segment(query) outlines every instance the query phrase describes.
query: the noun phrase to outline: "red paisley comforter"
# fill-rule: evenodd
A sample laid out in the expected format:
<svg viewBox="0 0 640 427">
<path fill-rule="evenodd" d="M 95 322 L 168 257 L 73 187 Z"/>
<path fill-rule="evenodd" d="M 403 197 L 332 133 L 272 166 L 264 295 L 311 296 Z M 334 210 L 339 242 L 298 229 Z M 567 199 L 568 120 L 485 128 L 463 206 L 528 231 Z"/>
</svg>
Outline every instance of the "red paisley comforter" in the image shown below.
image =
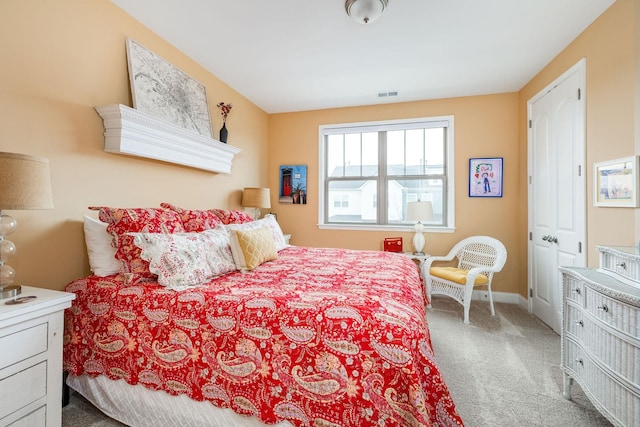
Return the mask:
<svg viewBox="0 0 640 427">
<path fill-rule="evenodd" d="M 424 294 L 415 265 L 403 255 L 386 252 L 290 247 L 280 252 L 277 260 L 265 263 L 248 273 L 235 272 L 215 279 L 205 285 L 181 292 L 166 289 L 153 282 L 125 285 L 120 274 L 104 278 L 92 276 L 69 283 L 67 290 L 77 295 L 72 307 L 66 311 L 64 368 L 72 374 L 102 375 L 174 394 L 185 394 L 198 401 L 207 400 L 220 407 L 229 407 L 241 414 L 252 415 L 269 424 L 288 419 L 294 425 L 340 426 L 461 426 L 462 422 L 435 362 L 425 316 Z"/>
</svg>

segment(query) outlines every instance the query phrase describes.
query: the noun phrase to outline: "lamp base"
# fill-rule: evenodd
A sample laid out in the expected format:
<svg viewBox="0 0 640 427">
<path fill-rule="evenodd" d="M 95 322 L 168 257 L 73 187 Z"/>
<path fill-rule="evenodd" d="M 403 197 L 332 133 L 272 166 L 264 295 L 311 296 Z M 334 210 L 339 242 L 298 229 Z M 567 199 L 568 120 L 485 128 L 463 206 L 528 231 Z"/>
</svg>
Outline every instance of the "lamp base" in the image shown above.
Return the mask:
<svg viewBox="0 0 640 427">
<path fill-rule="evenodd" d="M 12 285 L 4 287 L 0 291 L 0 299 L 12 298 L 20 294 L 21 292 L 21 286 L 19 285 Z"/>
</svg>

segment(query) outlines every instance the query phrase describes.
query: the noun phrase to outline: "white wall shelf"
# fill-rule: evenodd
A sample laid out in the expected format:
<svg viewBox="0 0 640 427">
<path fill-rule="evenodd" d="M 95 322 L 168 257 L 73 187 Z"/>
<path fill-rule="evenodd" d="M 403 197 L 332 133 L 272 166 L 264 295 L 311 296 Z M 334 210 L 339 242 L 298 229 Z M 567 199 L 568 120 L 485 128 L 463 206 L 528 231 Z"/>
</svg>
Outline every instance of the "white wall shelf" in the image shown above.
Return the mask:
<svg viewBox="0 0 640 427">
<path fill-rule="evenodd" d="M 105 141 L 104 150 L 108 152 L 148 158 L 178 164 L 209 171 L 230 174 L 234 156 L 241 150 L 211 138 L 184 129 L 144 112 L 119 104 L 94 107 L 103 119 L 105 131 Z"/>
</svg>

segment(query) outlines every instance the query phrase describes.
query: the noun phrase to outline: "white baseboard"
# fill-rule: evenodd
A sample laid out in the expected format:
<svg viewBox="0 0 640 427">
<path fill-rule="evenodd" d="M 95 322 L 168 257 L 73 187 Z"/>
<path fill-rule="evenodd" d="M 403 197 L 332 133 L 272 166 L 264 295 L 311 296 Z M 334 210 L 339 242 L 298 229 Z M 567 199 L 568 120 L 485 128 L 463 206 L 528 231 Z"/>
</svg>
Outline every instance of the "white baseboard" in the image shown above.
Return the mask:
<svg viewBox="0 0 640 427">
<path fill-rule="evenodd" d="M 521 307 L 524 311 L 530 312 L 528 299 L 523 297 L 518 293 L 514 293 L 500 292 L 492 291 L 494 302 L 516 304 Z M 482 290 L 473 290 L 472 300 L 479 300 L 488 301 L 488 291 Z"/>
<path fill-rule="evenodd" d="M 520 294 L 516 293 L 499 292 L 493 291 L 492 293 L 494 302 L 507 303 L 512 304 L 516 304 L 522 306 L 526 309 L 527 305 L 526 299 L 523 299 Z M 488 301 L 488 291 L 482 290 L 473 290 L 472 300 L 479 300 Z M 524 306 L 523 304 L 521 300 L 524 300 Z"/>
</svg>

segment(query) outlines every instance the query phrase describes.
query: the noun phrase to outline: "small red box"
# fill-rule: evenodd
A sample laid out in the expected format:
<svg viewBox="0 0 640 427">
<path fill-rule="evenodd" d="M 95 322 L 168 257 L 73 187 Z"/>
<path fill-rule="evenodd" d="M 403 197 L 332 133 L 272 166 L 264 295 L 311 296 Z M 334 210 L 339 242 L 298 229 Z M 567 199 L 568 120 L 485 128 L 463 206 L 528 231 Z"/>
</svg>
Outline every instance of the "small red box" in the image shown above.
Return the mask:
<svg viewBox="0 0 640 427">
<path fill-rule="evenodd" d="M 391 237 L 389 238 L 385 238 L 384 241 L 384 251 L 395 252 L 402 252 L 403 244 L 403 242 L 402 237 Z"/>
</svg>

